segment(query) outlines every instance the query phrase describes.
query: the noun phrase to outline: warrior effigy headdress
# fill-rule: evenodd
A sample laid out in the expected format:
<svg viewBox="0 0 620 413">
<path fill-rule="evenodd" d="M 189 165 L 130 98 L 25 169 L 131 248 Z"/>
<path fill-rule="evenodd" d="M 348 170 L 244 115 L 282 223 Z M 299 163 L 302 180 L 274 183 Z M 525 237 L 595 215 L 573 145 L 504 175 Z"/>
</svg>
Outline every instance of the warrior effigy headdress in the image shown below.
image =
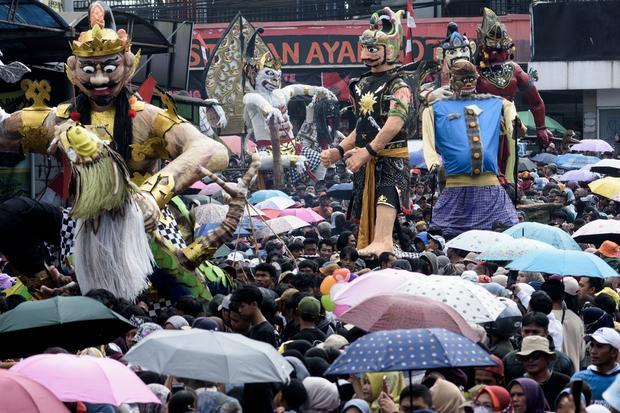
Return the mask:
<svg viewBox="0 0 620 413">
<path fill-rule="evenodd" d="M 268 51 L 259 56 L 255 56 L 256 42 L 256 37 L 265 31 L 261 28 L 257 28 L 251 36 L 247 44 L 244 54 L 244 73 L 247 79 L 253 87 L 255 87 L 256 75 L 262 69 L 266 67 L 276 70 L 281 70 L 282 61 L 276 58 L 271 51 Z"/>
<path fill-rule="evenodd" d="M 395 12 L 388 7 L 386 7 L 374 13 L 373 13 L 370 19 L 370 28 L 363 32 L 360 38 L 361 45 L 368 46 L 379 45 L 385 47 L 385 62 L 391 64 L 398 61 L 403 37 L 403 29 L 401 19 L 404 13 L 402 10 Z M 390 51 L 388 46 L 392 46 Z"/>
<path fill-rule="evenodd" d="M 112 12 L 109 6 L 105 2 L 97 1 L 90 5 L 89 12 L 90 30 L 80 33 L 79 37 L 70 44 L 74 55 L 80 57 L 97 57 L 110 55 L 130 51 L 131 44 L 126 31 L 122 29 L 117 30 Z"/>
<path fill-rule="evenodd" d="M 485 7 L 483 10 L 483 18 L 482 25 L 477 28 L 477 40 L 479 45 L 490 48 L 501 50 L 507 50 L 513 47 L 513 41 L 508 35 L 505 25 L 501 23 L 497 15 L 490 9 Z"/>
</svg>

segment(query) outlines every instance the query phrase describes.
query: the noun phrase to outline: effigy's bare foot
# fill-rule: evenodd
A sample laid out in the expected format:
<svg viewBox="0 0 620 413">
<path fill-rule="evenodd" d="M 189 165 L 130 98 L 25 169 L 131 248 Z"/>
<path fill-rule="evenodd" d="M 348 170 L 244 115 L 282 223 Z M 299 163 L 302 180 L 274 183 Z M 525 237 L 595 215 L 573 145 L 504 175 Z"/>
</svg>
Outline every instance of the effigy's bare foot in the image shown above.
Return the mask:
<svg viewBox="0 0 620 413">
<path fill-rule="evenodd" d="M 392 252 L 392 254 L 394 250 L 393 243 L 386 243 L 374 241 L 366 247 L 357 251 L 360 256 L 366 257 L 374 255 L 379 256 L 383 252 Z"/>
</svg>

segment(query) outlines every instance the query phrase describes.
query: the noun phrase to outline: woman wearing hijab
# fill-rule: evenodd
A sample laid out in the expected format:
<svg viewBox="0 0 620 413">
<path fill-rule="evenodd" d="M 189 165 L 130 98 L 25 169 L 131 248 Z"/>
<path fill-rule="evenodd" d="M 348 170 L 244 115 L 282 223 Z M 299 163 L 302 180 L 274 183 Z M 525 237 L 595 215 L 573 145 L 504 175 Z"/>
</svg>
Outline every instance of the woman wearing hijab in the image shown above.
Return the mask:
<svg viewBox="0 0 620 413">
<path fill-rule="evenodd" d="M 301 412 L 308 413 L 327 413 L 335 411 L 340 406 L 340 399 L 337 386 L 334 384 L 323 378 L 317 377 L 309 377 L 303 380 L 303 384 L 306 390 L 308 397 L 306 403 L 301 407 Z"/>
<path fill-rule="evenodd" d="M 456 413 L 461 411 L 460 407 L 466 400 L 458 387 L 454 384 L 443 379 L 437 379 L 434 384 L 430 389 L 432 396 L 434 410 L 438 413 Z"/>
<path fill-rule="evenodd" d="M 528 378 L 519 378 L 512 381 L 507 387 L 511 397 L 514 413 L 544 413 L 550 409 L 541 386 L 535 381 Z"/>
<path fill-rule="evenodd" d="M 379 397 L 385 385 L 390 397 L 398 407 L 400 393 L 405 386 L 404 382 L 404 378 L 401 372 L 380 372 L 378 373 L 367 373 L 363 375 L 361 381 L 354 379 L 353 386 L 357 397 L 367 402 L 370 406 L 372 413 L 376 413 L 380 411 Z"/>
<path fill-rule="evenodd" d="M 478 393 L 474 401 L 474 413 L 488 413 L 492 412 L 505 413 L 512 413 L 513 411 L 510 394 L 506 389 L 500 386 L 484 386 Z"/>
</svg>

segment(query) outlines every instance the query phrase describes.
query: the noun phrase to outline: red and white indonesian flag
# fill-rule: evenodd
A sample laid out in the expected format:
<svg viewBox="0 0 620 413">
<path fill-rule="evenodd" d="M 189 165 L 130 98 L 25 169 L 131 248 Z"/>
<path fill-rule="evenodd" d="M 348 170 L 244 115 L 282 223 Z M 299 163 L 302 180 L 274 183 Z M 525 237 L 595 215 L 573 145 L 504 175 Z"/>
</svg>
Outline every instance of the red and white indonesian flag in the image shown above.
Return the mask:
<svg viewBox="0 0 620 413">
<path fill-rule="evenodd" d="M 406 46 L 405 51 L 404 62 L 405 64 L 413 62 L 413 41 L 412 36 L 413 30 L 416 26 L 414 18 L 414 13 L 412 4 L 412 0 L 407 0 L 407 4 L 406 21 L 407 29 L 405 33 Z"/>
</svg>

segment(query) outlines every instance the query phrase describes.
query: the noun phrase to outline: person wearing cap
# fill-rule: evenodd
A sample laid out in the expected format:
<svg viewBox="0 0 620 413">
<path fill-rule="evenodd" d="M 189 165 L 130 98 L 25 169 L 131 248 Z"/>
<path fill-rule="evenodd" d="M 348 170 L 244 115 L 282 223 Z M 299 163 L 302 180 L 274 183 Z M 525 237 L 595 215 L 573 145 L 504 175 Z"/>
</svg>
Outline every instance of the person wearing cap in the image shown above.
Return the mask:
<svg viewBox="0 0 620 413">
<path fill-rule="evenodd" d="M 224 298 L 221 303 L 218 307 L 218 311 L 220 312 L 222 316 L 222 320 L 226 328 L 230 328 L 230 312 L 231 294 L 226 295 Z"/>
<path fill-rule="evenodd" d="M 620 376 L 620 365 L 617 361 L 620 348 L 620 333 L 611 328 L 604 327 L 598 329 L 592 334 L 585 337 L 586 342 L 590 344 L 591 364 L 587 369 L 575 373 L 571 379 L 581 379 L 589 384 L 592 390 L 592 399 L 593 403 L 604 404 L 603 394 L 612 384 L 616 378 Z"/>
<path fill-rule="evenodd" d="M 258 287 L 269 288 L 267 289 L 273 288 L 277 279 L 277 273 L 276 269 L 273 264 L 262 263 L 257 265 L 254 269 L 254 277 L 255 283 Z"/>
<path fill-rule="evenodd" d="M 237 252 L 232 252 L 227 256 L 226 260 L 226 264 L 230 265 L 234 268 L 237 269 L 242 266 L 246 259 L 243 253 L 236 251 Z"/>
<path fill-rule="evenodd" d="M 545 314 L 533 312 L 534 313 L 527 313 L 523 316 L 521 330 L 521 337 L 538 336 L 549 339 L 549 319 Z M 522 377 L 525 372 L 522 364 L 517 358 L 517 351 L 513 351 L 504 356 L 503 361 L 505 368 L 505 374 L 506 382 L 509 382 L 517 378 Z M 555 358 L 551 361 L 550 366 L 551 370 L 571 377 L 575 371 L 572 361 L 563 353 L 554 348 L 550 341 L 550 349 L 555 352 Z"/>
<path fill-rule="evenodd" d="M 316 327 L 320 319 L 321 304 L 317 299 L 311 296 L 307 296 L 301 299 L 297 307 L 297 314 L 299 331 L 293 338 L 293 340 L 306 340 L 311 343 L 320 342 L 324 342 L 326 338 L 325 334 Z"/>
<path fill-rule="evenodd" d="M 551 362 L 555 357 L 555 352 L 550 350 L 548 338 L 539 336 L 528 336 L 523 339 L 520 351 L 516 353 L 518 359 L 522 364 L 525 371 L 525 376 L 534 380 L 542 387 L 546 399 L 551 408 L 555 409 L 555 401 L 558 395 L 562 390 L 570 381 L 570 377 L 560 373 L 552 371 L 549 366 Z"/>
<path fill-rule="evenodd" d="M 618 270 L 619 265 L 620 251 L 620 246 L 616 243 L 612 241 L 606 240 L 600 246 L 597 251 L 597 254 L 614 269 Z"/>
<path fill-rule="evenodd" d="M 492 354 L 490 357 L 495 362 L 496 366 L 482 367 L 477 367 L 474 369 L 475 375 L 475 385 L 496 386 L 504 386 L 504 364 L 500 358 Z"/>
</svg>

